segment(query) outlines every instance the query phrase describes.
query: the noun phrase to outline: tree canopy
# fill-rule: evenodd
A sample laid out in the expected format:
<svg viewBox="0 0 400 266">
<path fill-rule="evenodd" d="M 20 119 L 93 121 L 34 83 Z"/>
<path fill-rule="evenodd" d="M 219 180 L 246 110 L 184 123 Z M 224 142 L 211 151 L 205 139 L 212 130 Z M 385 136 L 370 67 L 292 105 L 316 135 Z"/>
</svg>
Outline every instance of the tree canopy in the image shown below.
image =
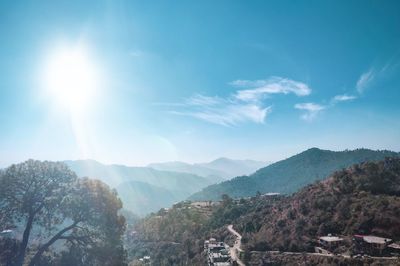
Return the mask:
<svg viewBox="0 0 400 266">
<path fill-rule="evenodd" d="M 18 251 L 15 255 L 15 265 L 40 265 L 45 253 L 53 253 L 52 263 L 60 264 L 65 263 L 71 265 L 123 265 L 125 257 L 121 237 L 125 229 L 125 218 L 119 214 L 122 204 L 116 193 L 100 181 L 87 178 L 79 179 L 64 163 L 29 160 L 22 163 L 11 166 L 0 173 L 0 187 L 1 227 L 23 228 L 22 239 L 19 244 Z M 43 232 L 45 237 L 38 239 L 32 239 L 34 230 Z M 51 248 L 56 241 L 63 244 L 62 252 Z"/>
</svg>

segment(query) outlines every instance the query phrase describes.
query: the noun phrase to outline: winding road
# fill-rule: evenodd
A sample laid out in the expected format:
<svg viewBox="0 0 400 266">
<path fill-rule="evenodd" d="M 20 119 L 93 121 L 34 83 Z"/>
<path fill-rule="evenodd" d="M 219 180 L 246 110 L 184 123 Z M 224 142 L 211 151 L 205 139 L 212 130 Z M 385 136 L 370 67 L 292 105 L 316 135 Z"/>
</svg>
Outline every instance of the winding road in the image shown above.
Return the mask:
<svg viewBox="0 0 400 266">
<path fill-rule="evenodd" d="M 239 252 L 243 251 L 241 248 L 241 241 L 242 237 L 238 232 L 233 229 L 233 225 L 228 225 L 227 228 L 236 238 L 234 245 L 230 250 L 232 260 L 235 261 L 236 261 L 237 264 L 241 266 L 245 266 L 245 264 L 239 259 L 238 254 Z"/>
</svg>

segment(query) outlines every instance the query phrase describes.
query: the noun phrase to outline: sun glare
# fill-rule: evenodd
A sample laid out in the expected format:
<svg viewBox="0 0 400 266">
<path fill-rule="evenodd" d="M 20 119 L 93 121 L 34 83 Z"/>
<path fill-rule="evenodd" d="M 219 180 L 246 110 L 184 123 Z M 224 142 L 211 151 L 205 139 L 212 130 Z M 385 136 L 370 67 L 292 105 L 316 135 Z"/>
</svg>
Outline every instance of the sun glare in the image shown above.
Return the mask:
<svg viewBox="0 0 400 266">
<path fill-rule="evenodd" d="M 90 59 L 86 50 L 81 47 L 73 47 L 71 48 L 67 48 L 59 49 L 49 56 L 47 64 L 45 68 L 45 81 L 46 89 L 52 98 L 56 100 L 57 104 L 60 104 L 72 111 L 76 111 L 89 103 L 91 97 L 95 92 L 97 84 L 97 78 L 95 68 Z"/>
</svg>

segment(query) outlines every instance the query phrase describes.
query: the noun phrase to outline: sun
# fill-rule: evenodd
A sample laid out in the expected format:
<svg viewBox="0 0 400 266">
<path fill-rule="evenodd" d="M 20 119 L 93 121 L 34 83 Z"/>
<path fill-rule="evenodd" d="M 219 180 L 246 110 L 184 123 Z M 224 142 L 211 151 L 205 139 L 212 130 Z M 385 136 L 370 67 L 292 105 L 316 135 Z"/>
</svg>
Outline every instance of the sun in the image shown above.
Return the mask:
<svg viewBox="0 0 400 266">
<path fill-rule="evenodd" d="M 98 79 L 95 67 L 90 58 L 87 50 L 79 46 L 74 47 L 63 47 L 50 54 L 48 58 L 44 73 L 45 87 L 51 98 L 55 100 L 57 104 L 69 109 L 71 111 L 76 111 L 81 109 L 90 102 L 91 98 L 94 94 L 98 85 Z"/>
</svg>

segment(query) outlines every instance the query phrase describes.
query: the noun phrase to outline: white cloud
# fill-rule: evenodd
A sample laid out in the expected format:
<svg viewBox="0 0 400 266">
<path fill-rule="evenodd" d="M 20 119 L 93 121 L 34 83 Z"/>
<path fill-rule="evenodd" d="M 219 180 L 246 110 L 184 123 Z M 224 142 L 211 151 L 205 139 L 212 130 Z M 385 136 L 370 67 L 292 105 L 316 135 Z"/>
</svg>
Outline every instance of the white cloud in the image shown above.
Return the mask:
<svg viewBox="0 0 400 266">
<path fill-rule="evenodd" d="M 169 112 L 176 115 L 183 115 L 192 117 L 215 124 L 226 126 L 232 126 L 247 122 L 262 124 L 265 120 L 272 110 L 272 106 L 263 104 L 262 99 L 271 94 L 287 94 L 292 93 L 298 96 L 310 95 L 311 91 L 307 84 L 289 79 L 278 77 L 272 77 L 265 80 L 237 80 L 230 83 L 233 87 L 242 88 L 224 98 L 217 96 L 209 96 L 197 94 L 187 99 L 182 103 L 176 104 L 168 104 L 176 109 Z"/>
<path fill-rule="evenodd" d="M 266 80 L 237 80 L 230 83 L 232 85 L 236 87 L 243 88 L 249 88 L 244 90 L 238 90 L 235 95 L 236 98 L 243 101 L 259 101 L 264 97 L 270 94 L 286 94 L 293 93 L 299 96 L 305 96 L 311 94 L 311 89 L 307 84 L 297 81 L 291 80 L 286 78 L 278 77 L 272 77 Z"/>
<path fill-rule="evenodd" d="M 261 124 L 264 123 L 266 117 L 271 111 L 271 107 L 262 107 L 261 105 L 252 103 L 247 103 L 229 99 L 225 99 L 218 97 L 209 97 L 198 94 L 186 100 L 185 107 L 186 111 L 175 111 L 169 112 L 178 115 L 182 115 L 189 116 L 212 123 L 225 126 L 231 126 L 246 122 L 252 122 Z"/>
<path fill-rule="evenodd" d="M 374 80 L 375 76 L 375 71 L 372 69 L 370 69 L 370 70 L 362 74 L 358 80 L 356 84 L 357 93 L 362 94 L 365 90 L 371 83 Z"/>
<path fill-rule="evenodd" d="M 339 102 L 348 101 L 356 99 L 358 97 L 351 95 L 344 94 L 340 95 L 337 95 L 332 98 L 332 102 L 334 103 Z"/>
<path fill-rule="evenodd" d="M 312 103 L 308 102 L 310 103 L 301 103 L 295 104 L 294 108 L 304 111 L 304 112 L 301 116 L 302 119 L 310 122 L 310 121 L 314 120 L 318 113 L 325 109 L 327 107 L 318 104 Z"/>
</svg>

